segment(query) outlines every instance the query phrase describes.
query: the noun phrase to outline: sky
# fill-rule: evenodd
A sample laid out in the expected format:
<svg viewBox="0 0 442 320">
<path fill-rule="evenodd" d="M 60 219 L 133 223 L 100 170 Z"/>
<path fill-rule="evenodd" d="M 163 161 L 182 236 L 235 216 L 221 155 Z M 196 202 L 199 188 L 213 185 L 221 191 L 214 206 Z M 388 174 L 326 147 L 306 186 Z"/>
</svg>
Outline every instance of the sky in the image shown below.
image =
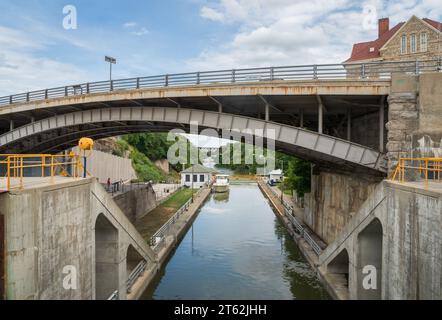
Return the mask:
<svg viewBox="0 0 442 320">
<path fill-rule="evenodd" d="M 375 39 L 377 35 L 377 18 L 390 16 L 392 25 L 409 18 L 413 14 L 442 21 L 442 6 L 440 0 L 407 0 L 397 1 L 368 0 L 364 1 L 344 0 L 110 0 L 0 0 L 0 96 L 46 88 L 108 79 L 108 66 L 104 61 L 104 55 L 117 57 L 117 64 L 114 69 L 114 78 L 121 78 L 183 72 L 251 67 L 327 63 L 340 63 L 349 57 L 353 43 Z M 63 13 L 63 9 L 69 5 L 76 9 L 77 24 L 75 29 L 65 28 L 63 22 L 71 11 Z"/>
</svg>

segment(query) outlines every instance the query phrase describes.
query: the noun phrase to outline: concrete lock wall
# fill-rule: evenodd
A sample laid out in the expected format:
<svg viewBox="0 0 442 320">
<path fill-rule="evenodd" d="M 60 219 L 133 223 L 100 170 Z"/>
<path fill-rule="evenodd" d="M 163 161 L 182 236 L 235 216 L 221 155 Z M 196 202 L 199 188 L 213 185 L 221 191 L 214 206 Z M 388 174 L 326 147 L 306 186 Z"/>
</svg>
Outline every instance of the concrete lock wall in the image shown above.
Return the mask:
<svg viewBox="0 0 442 320">
<path fill-rule="evenodd" d="M 326 249 L 320 257 L 320 267 L 326 278 L 330 276 L 335 277 L 346 268 L 342 263 L 342 252 L 347 251 L 349 256 L 348 267 L 348 279 L 347 294 L 350 299 L 365 299 L 408 300 L 423 299 L 438 300 L 442 298 L 442 223 L 442 194 L 387 182 L 384 182 L 377 186 L 376 190 L 363 205 L 357 214 L 347 225 L 337 240 Z M 371 267 L 375 267 L 376 272 L 375 287 L 367 290 L 364 286 L 364 281 L 370 273 Z M 367 272 L 363 274 L 364 267 L 368 267 Z"/>
<path fill-rule="evenodd" d="M 304 222 L 319 236 L 328 244 L 332 243 L 351 219 L 360 207 L 366 200 L 377 184 L 372 181 L 356 176 L 326 172 L 316 168 L 312 177 L 312 185 L 311 192 L 306 198 L 304 214 Z"/>
<path fill-rule="evenodd" d="M 131 190 L 122 194 L 115 196 L 114 200 L 119 207 L 125 214 L 132 223 L 142 218 L 157 206 L 156 195 L 154 190 L 151 184 L 146 184 L 145 186 Z"/>
<path fill-rule="evenodd" d="M 6 299 L 19 299 L 44 300 L 49 299 L 74 300 L 107 299 L 113 291 L 119 290 L 119 299 L 126 299 L 126 281 L 128 277 L 126 261 L 130 244 L 148 264 L 155 265 L 155 255 L 111 197 L 95 179 L 86 179 L 57 184 L 53 186 L 13 193 L 0 194 L 0 212 L 5 214 L 6 234 Z"/>
<path fill-rule="evenodd" d="M 107 183 L 107 181 L 110 177 L 111 182 L 117 182 L 121 180 L 126 181 L 137 179 L 137 176 L 132 166 L 132 161 L 129 159 L 123 158 L 99 151 L 94 150 L 91 155 L 87 159 L 87 169 L 92 175 L 98 179 L 100 183 Z M 77 147 L 72 150 L 78 154 L 80 153 L 78 147 Z"/>
</svg>

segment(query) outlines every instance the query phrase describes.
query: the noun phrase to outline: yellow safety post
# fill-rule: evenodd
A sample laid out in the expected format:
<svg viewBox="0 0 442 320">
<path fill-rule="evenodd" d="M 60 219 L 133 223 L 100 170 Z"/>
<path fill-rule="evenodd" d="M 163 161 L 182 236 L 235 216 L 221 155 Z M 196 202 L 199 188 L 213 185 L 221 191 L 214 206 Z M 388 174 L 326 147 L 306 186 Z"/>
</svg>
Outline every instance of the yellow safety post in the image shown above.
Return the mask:
<svg viewBox="0 0 442 320">
<path fill-rule="evenodd" d="M 10 164 L 11 158 L 9 155 L 7 158 L 7 188 L 9 192 L 11 185 L 10 173 L 10 169 L 11 163 Z"/>
<path fill-rule="evenodd" d="M 24 168 L 23 161 L 23 157 L 21 157 L 20 162 L 20 189 L 23 190 L 23 178 Z"/>
</svg>

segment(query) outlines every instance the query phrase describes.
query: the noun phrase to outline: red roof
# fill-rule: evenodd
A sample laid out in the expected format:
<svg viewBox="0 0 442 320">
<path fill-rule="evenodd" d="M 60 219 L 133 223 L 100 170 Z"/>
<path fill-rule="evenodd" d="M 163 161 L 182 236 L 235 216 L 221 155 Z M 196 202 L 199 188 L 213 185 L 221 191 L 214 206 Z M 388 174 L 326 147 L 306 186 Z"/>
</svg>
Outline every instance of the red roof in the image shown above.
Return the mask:
<svg viewBox="0 0 442 320">
<path fill-rule="evenodd" d="M 406 22 L 401 22 L 384 34 L 378 39 L 373 41 L 354 44 L 351 57 L 347 60 L 343 63 L 348 63 L 363 60 L 373 59 L 380 58 L 380 50 L 396 33 Z M 427 18 L 421 19 L 438 30 L 442 31 L 442 23 Z M 371 50 L 369 49 L 374 48 Z"/>
<path fill-rule="evenodd" d="M 427 18 L 425 18 L 422 20 L 426 22 L 435 28 L 440 31 L 442 31 L 442 23 L 440 22 L 435 21 Z"/>
<path fill-rule="evenodd" d="M 386 32 L 379 38 L 373 41 L 354 44 L 352 54 L 350 58 L 343 63 L 347 63 L 362 60 L 372 59 L 380 57 L 380 48 L 393 37 L 396 33 L 405 23 L 403 22 L 398 24 L 393 28 Z M 373 50 L 369 49 L 373 48 Z"/>
</svg>

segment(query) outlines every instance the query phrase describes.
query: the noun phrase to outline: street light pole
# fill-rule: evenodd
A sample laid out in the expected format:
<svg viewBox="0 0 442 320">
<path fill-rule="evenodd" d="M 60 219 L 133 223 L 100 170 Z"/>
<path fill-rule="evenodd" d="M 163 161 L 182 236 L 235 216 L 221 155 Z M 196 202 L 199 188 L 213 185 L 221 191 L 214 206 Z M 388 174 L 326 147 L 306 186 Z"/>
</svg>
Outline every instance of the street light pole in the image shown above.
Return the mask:
<svg viewBox="0 0 442 320">
<path fill-rule="evenodd" d="M 117 62 L 116 58 L 111 57 L 109 56 L 105 56 L 105 61 L 109 63 L 110 67 L 110 81 L 112 81 L 112 65 L 117 63 Z"/>
</svg>

